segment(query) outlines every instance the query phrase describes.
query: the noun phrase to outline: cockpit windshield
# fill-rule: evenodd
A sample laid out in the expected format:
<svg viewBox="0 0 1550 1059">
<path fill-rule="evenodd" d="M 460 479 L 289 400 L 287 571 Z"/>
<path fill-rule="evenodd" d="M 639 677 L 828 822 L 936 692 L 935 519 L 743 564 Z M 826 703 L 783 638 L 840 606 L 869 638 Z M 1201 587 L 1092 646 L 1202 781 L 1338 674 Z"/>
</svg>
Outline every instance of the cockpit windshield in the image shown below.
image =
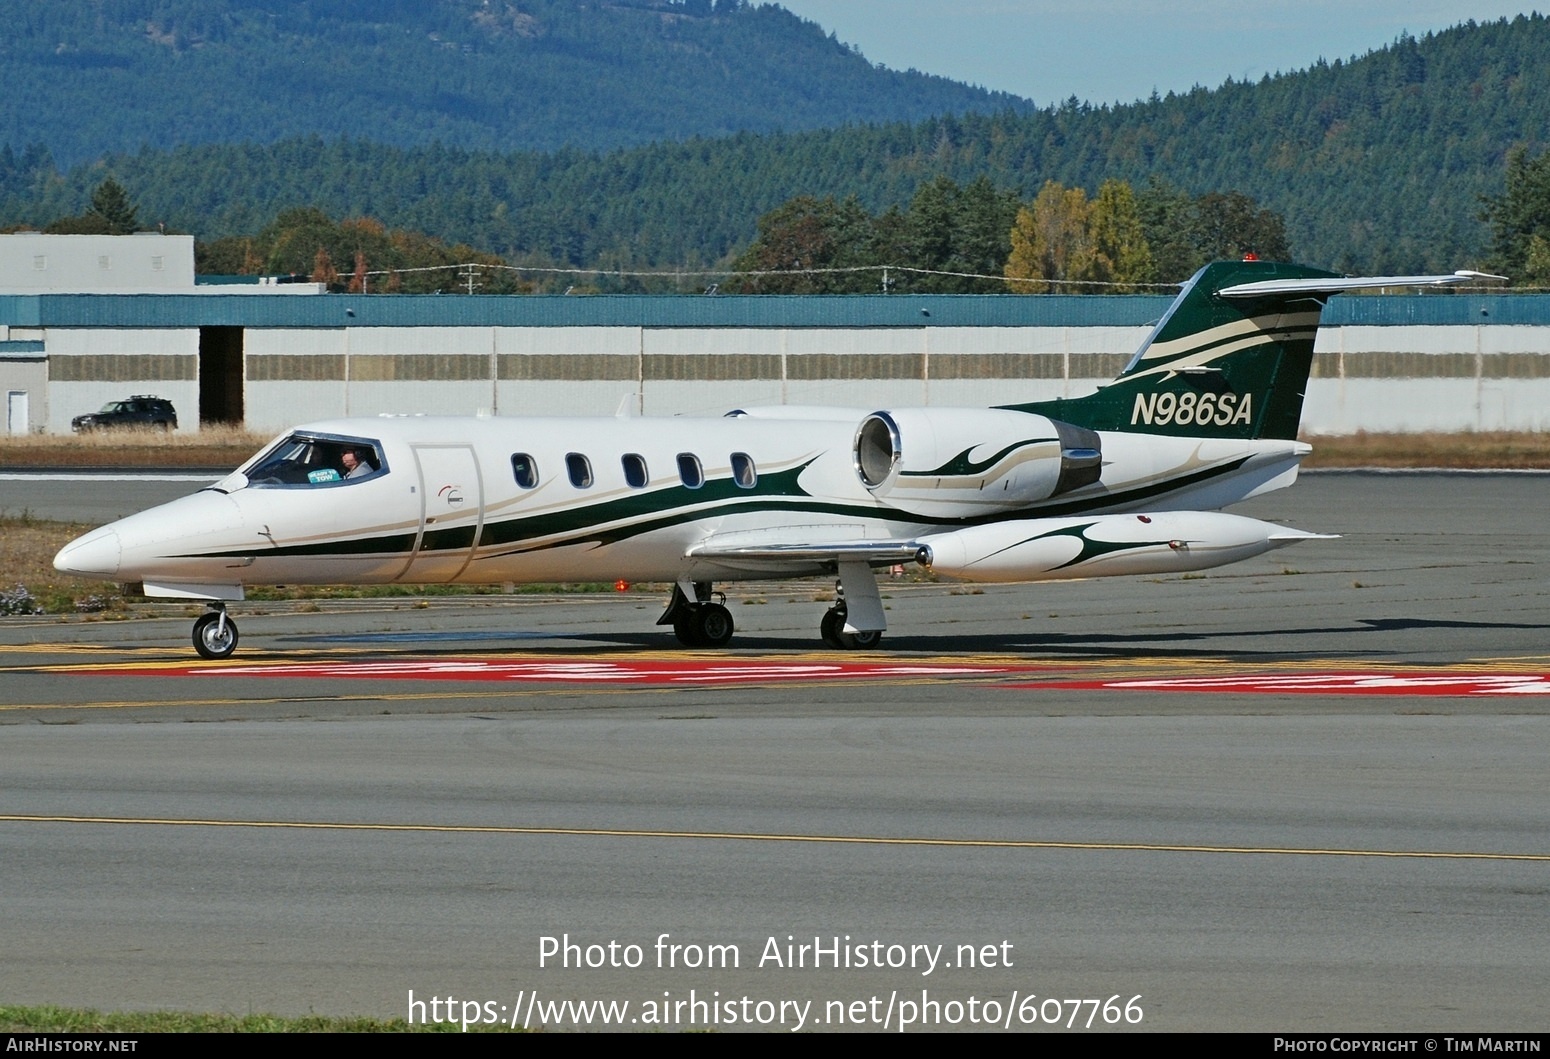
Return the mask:
<svg viewBox="0 0 1550 1059">
<path fill-rule="evenodd" d="M 241 473 L 251 487 L 306 487 L 353 482 L 385 475 L 388 468 L 379 442 L 369 439 L 297 433 L 286 437 L 250 463 Z"/>
</svg>

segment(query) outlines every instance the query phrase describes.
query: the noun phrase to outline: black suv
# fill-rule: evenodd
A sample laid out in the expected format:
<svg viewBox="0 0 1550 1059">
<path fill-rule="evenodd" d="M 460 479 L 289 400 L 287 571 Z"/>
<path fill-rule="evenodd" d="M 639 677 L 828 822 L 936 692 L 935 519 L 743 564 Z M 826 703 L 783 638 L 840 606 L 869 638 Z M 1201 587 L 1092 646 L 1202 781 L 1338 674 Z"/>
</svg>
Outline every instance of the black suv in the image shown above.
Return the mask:
<svg viewBox="0 0 1550 1059">
<path fill-rule="evenodd" d="M 167 430 L 177 429 L 177 417 L 171 401 L 158 397 L 147 395 L 136 395 L 126 400 L 110 401 L 96 412 L 75 417 L 72 421 L 72 429 L 77 432 L 108 428 L 143 426 Z"/>
</svg>

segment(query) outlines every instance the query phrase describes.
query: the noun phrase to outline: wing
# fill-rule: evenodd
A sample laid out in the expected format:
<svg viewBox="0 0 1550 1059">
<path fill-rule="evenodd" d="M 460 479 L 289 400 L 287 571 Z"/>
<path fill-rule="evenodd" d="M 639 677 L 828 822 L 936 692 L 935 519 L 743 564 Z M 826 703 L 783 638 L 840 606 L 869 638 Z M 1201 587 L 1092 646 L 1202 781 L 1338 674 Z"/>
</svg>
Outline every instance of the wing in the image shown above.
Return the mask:
<svg viewBox="0 0 1550 1059">
<path fill-rule="evenodd" d="M 916 560 L 921 544 L 913 539 L 872 539 L 850 538 L 824 539 L 826 530 L 832 533 L 835 527 L 793 527 L 784 530 L 713 535 L 687 550 L 686 558 L 723 565 L 753 568 L 830 568 L 840 563 L 859 562 L 872 566 L 884 566 Z"/>
<path fill-rule="evenodd" d="M 756 531 L 737 531 L 712 535 L 686 551 L 691 570 L 686 579 L 696 581 L 717 571 L 783 577 L 820 573 L 839 575 L 844 601 L 844 631 L 852 634 L 886 629 L 883 605 L 872 568 L 918 560 L 924 550 L 915 540 L 866 538 L 860 526 L 808 526 Z M 693 590 L 681 585 L 686 596 Z"/>
</svg>

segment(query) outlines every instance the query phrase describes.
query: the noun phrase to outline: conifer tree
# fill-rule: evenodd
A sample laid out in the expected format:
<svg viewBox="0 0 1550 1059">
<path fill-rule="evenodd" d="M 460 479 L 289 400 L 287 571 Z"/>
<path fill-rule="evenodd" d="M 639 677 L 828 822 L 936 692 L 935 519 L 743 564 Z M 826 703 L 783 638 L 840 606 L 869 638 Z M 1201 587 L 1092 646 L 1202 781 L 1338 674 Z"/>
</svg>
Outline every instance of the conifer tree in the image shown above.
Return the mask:
<svg viewBox="0 0 1550 1059">
<path fill-rule="evenodd" d="M 1484 197 L 1481 217 L 1493 227 L 1493 267 L 1509 276 L 1514 285 L 1550 286 L 1550 151 L 1530 161 L 1525 150 L 1519 146 L 1508 154 L 1504 194 Z"/>
<path fill-rule="evenodd" d="M 95 219 L 101 219 L 107 234 L 120 235 L 133 233 L 139 229 L 135 208 L 130 202 L 126 191 L 113 177 L 108 177 L 94 189 L 86 216 Z"/>
</svg>

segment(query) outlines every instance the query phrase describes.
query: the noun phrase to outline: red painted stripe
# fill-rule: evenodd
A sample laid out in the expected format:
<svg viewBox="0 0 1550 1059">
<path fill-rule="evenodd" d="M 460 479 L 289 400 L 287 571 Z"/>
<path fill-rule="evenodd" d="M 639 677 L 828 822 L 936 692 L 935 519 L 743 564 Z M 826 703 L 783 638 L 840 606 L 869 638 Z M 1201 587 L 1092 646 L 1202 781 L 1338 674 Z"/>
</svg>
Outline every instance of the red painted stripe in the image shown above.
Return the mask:
<svg viewBox="0 0 1550 1059">
<path fill-rule="evenodd" d="M 1029 682 L 1035 677 L 1071 671 L 1071 666 L 894 661 L 839 661 L 773 658 L 570 660 L 559 658 L 525 658 L 506 660 L 453 658 L 425 660 L 267 662 L 243 665 L 111 666 L 73 672 L 104 676 L 243 677 L 305 679 L 489 681 L 583 685 L 669 685 L 690 686 L 979 677 L 1001 677 L 1019 681 L 996 685 L 1006 689 L 1034 691 L 1123 691 L 1268 695 L 1398 695 L 1409 696 L 1550 695 L 1550 673 L 1513 674 L 1427 671 L 1335 671 L 1190 677 Z"/>
<path fill-rule="evenodd" d="M 473 659 L 440 659 L 369 662 L 276 662 L 247 665 L 156 667 L 106 667 L 96 673 L 108 675 L 301 678 L 398 679 L 594 684 L 672 684 L 695 685 L 819 681 L 842 679 L 868 680 L 1013 675 L 1022 676 L 1061 670 L 1066 667 L 955 665 L 943 663 L 877 662 L 835 662 L 800 660 L 771 660 L 753 661 L 729 659 L 582 661 L 535 659 L 504 661 Z"/>
<path fill-rule="evenodd" d="M 1550 674 L 1501 674 L 1417 672 L 1384 673 L 1360 672 L 1324 672 L 1318 673 L 1276 674 L 1130 680 L 1112 680 L 1005 685 L 1030 690 L 1103 690 L 1249 694 L 1392 695 L 1421 696 L 1503 695 L 1507 694 L 1550 695 Z"/>
</svg>

